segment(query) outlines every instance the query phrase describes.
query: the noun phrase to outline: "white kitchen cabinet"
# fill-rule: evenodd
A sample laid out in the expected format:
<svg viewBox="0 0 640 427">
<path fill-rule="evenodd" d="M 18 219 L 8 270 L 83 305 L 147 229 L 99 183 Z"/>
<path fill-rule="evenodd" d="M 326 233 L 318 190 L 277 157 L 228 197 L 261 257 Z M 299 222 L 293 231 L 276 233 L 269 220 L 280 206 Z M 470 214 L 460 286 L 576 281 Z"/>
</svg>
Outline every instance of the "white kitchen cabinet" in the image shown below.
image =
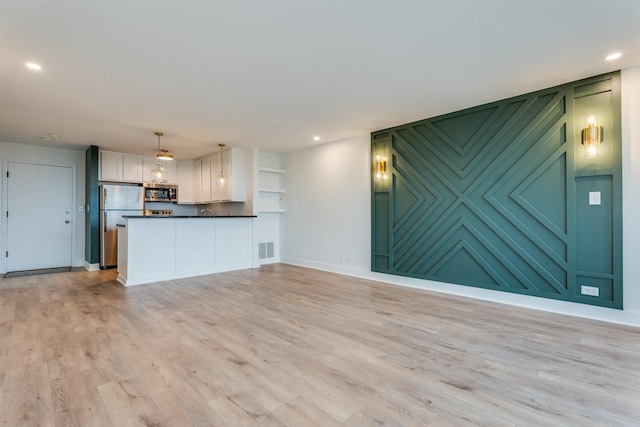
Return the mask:
<svg viewBox="0 0 640 427">
<path fill-rule="evenodd" d="M 132 182 L 139 183 L 143 181 L 142 168 L 142 158 L 141 156 L 126 154 L 122 154 L 123 167 L 122 170 L 122 181 L 127 182 Z"/>
<path fill-rule="evenodd" d="M 99 156 L 99 180 L 104 181 L 113 181 L 118 182 L 122 181 L 123 167 L 123 154 L 119 153 L 104 151 L 100 151 Z"/>
<path fill-rule="evenodd" d="M 211 172 L 211 156 L 206 157 L 202 158 L 201 175 L 201 180 L 202 202 L 205 203 L 209 203 L 212 201 Z"/>
<path fill-rule="evenodd" d="M 136 183 L 151 182 L 151 171 L 156 168 L 157 161 L 155 157 L 144 156 L 106 151 L 100 151 L 99 170 L 99 180 L 103 181 Z M 178 170 L 175 159 L 174 161 L 163 161 L 162 166 L 167 172 L 168 176 L 168 183 L 175 184 L 178 178 Z"/>
<path fill-rule="evenodd" d="M 101 181 L 126 182 L 138 183 L 142 182 L 142 160 L 141 156 L 107 151 L 100 151 L 99 178 Z"/>
<path fill-rule="evenodd" d="M 194 197 L 195 203 L 199 204 L 210 203 L 211 201 L 211 184 L 210 180 L 211 170 L 211 161 L 210 157 L 203 157 L 205 158 L 200 158 L 193 161 L 193 179 Z"/>
<path fill-rule="evenodd" d="M 196 204 L 203 203 L 202 190 L 202 183 L 201 181 L 202 177 L 201 173 L 202 167 L 202 159 L 195 159 L 193 162 L 193 183 L 194 199 Z"/>
<path fill-rule="evenodd" d="M 194 164 L 193 160 L 179 160 L 177 163 L 177 174 L 178 196 L 178 204 L 193 204 L 196 202 L 195 197 L 194 172 Z"/>
<path fill-rule="evenodd" d="M 163 281 L 170 285 L 170 280 L 187 277 L 249 268 L 253 267 L 253 217 L 243 217 L 179 218 L 127 217 L 123 227 L 118 227 L 118 281 L 126 286 Z M 154 252 L 149 248 L 163 248 Z"/>
<path fill-rule="evenodd" d="M 220 186 L 219 178 L 220 176 L 220 153 L 218 152 L 211 156 L 211 176 L 212 202 L 245 202 L 245 196 L 246 157 L 246 150 L 237 148 L 229 148 L 222 151 L 222 168 L 225 178 L 224 185 Z"/>
</svg>

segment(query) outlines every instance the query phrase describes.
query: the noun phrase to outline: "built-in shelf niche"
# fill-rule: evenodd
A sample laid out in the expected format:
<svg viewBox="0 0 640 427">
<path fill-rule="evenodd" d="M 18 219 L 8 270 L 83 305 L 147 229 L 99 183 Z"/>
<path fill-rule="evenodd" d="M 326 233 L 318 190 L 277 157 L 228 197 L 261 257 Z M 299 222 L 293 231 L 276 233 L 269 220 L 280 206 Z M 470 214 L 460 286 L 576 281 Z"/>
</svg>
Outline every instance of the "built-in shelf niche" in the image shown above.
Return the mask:
<svg viewBox="0 0 640 427">
<path fill-rule="evenodd" d="M 281 155 L 277 153 L 270 153 L 261 151 L 259 156 L 258 179 L 258 213 L 281 213 L 285 212 L 284 203 L 284 195 L 286 191 L 284 188 L 285 170 L 281 168 Z"/>
<path fill-rule="evenodd" d="M 256 228 L 256 239 L 260 265 L 280 262 L 280 224 L 283 217 L 281 214 L 285 213 L 286 173 L 283 160 L 284 156 L 278 153 L 259 151 L 256 184 L 257 217 Z"/>
</svg>

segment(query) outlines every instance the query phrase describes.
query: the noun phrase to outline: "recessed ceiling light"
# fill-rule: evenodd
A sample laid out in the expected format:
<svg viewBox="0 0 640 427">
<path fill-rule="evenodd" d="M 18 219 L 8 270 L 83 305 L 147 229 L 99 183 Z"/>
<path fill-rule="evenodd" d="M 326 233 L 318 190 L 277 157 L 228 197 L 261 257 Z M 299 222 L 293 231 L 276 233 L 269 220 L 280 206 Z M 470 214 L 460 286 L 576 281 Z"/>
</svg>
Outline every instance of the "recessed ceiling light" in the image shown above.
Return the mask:
<svg viewBox="0 0 640 427">
<path fill-rule="evenodd" d="M 314 142 L 315 141 L 319 141 L 320 140 L 320 136 L 317 136 L 317 135 L 313 137 Z"/>
<path fill-rule="evenodd" d="M 42 70 L 42 67 L 38 64 L 30 62 L 26 62 L 28 63 L 25 63 L 26 67 L 30 69 L 38 71 Z"/>
<path fill-rule="evenodd" d="M 622 53 L 618 52 L 614 53 L 613 53 L 605 57 L 607 58 L 604 58 L 608 61 L 616 60 L 622 56 Z"/>
<path fill-rule="evenodd" d="M 50 133 L 46 135 L 41 137 L 42 140 L 48 141 L 52 141 L 56 139 L 60 138 L 60 136 L 55 134 Z"/>
</svg>

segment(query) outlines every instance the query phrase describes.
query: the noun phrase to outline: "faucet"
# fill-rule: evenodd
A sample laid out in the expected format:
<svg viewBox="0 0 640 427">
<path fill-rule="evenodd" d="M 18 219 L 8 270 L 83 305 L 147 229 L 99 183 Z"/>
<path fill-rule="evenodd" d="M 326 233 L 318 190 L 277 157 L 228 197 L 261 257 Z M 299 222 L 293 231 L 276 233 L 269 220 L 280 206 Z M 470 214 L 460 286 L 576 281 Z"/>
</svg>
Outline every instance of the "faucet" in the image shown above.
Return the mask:
<svg viewBox="0 0 640 427">
<path fill-rule="evenodd" d="M 201 216 L 215 216 L 215 214 L 211 209 L 207 208 L 205 209 L 200 210 Z"/>
</svg>

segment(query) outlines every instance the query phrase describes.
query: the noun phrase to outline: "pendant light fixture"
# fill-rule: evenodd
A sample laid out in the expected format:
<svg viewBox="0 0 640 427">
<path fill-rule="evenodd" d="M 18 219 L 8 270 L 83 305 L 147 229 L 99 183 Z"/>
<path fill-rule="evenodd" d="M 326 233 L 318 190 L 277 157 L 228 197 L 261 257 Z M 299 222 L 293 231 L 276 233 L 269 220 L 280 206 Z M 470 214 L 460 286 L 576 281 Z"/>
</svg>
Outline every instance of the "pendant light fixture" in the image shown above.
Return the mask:
<svg viewBox="0 0 640 427">
<path fill-rule="evenodd" d="M 166 150 L 161 150 L 160 147 L 160 139 L 163 135 L 163 133 L 161 132 L 155 132 L 155 133 L 158 137 L 158 149 L 157 156 L 156 156 L 158 160 L 173 160 L 173 155 Z"/>
<path fill-rule="evenodd" d="M 173 156 L 166 150 L 160 150 L 160 139 L 164 134 L 161 132 L 155 132 L 158 138 L 158 150 L 156 158 L 156 168 L 151 170 L 150 177 L 153 183 L 168 183 L 168 174 L 166 170 L 162 166 L 162 160 L 173 160 Z"/>
<path fill-rule="evenodd" d="M 218 180 L 220 188 L 223 188 L 225 184 L 225 180 L 223 164 L 223 149 L 225 146 L 225 144 L 219 144 L 220 150 L 220 173 L 218 176 Z"/>
</svg>

